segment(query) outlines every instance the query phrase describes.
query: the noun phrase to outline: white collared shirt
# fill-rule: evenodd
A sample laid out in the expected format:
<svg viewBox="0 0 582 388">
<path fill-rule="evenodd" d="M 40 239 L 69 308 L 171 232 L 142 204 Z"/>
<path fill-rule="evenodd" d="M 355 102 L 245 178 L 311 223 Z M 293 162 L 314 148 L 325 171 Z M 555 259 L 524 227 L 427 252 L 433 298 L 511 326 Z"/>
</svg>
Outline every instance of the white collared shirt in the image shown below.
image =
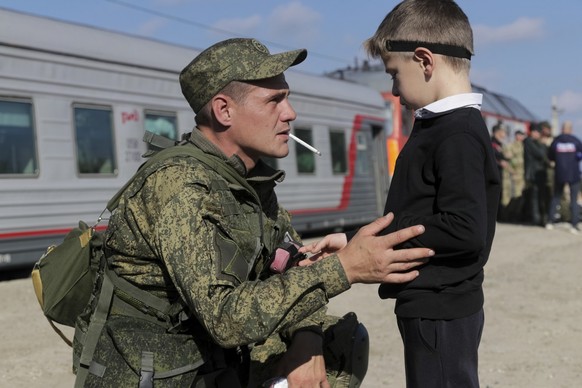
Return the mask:
<svg viewBox="0 0 582 388">
<path fill-rule="evenodd" d="M 456 109 L 468 107 L 474 108 L 480 110 L 483 96 L 479 93 L 464 93 L 447 97 L 429 104 L 424 107 L 417 110 L 414 113 L 415 118 L 420 119 L 427 119 L 435 117 Z"/>
</svg>

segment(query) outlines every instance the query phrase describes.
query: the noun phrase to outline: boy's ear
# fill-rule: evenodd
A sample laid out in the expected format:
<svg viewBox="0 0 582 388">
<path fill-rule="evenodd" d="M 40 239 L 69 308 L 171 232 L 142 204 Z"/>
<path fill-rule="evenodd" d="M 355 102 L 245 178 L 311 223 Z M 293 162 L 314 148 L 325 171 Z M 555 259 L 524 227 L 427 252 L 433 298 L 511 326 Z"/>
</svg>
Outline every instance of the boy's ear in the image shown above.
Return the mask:
<svg viewBox="0 0 582 388">
<path fill-rule="evenodd" d="M 434 69 L 435 59 L 434 55 L 431 51 L 427 49 L 422 47 L 417 47 L 414 52 L 414 58 L 419 64 L 427 76 L 431 76 Z"/>
</svg>

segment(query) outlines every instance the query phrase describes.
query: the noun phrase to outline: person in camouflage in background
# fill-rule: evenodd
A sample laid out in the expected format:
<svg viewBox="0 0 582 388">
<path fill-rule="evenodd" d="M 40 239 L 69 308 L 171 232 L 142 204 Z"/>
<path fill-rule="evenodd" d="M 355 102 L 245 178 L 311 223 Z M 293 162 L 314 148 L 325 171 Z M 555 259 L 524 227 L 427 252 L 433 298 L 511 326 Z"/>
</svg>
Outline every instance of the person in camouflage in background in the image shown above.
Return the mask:
<svg viewBox="0 0 582 388">
<path fill-rule="evenodd" d="M 525 188 L 524 171 L 523 142 L 526 136 L 524 132 L 520 130 L 516 130 L 514 134 L 514 141 L 508 145 L 508 149 L 509 163 L 512 169 L 512 185 L 511 196 L 512 198 L 521 197 Z"/>
<path fill-rule="evenodd" d="M 352 312 L 339 319 L 326 315 L 326 305 L 329 299 L 349 289 L 352 283 L 407 282 L 419 275 L 414 267 L 425 263 L 434 252 L 424 248 L 394 250 L 395 246 L 424 232 L 423 226 L 407 228 L 385 236 L 376 235 L 392 221 L 392 215 L 385 216 L 362 228 L 344 249 L 318 262 L 306 260 L 282 273 L 273 273 L 268 264 L 276 249 L 288 238 L 300 241 L 291 225 L 290 214 L 278 204 L 274 187 L 285 175 L 261 162 L 261 157 L 285 157 L 288 153 L 289 123 L 297 117 L 288 100 L 289 88 L 282 72 L 306 59 L 307 51 L 302 49 L 271 55 L 266 47 L 254 39 L 236 38 L 215 44 L 198 55 L 179 75 L 184 96 L 196 114 L 196 127 L 180 147 L 194 147 L 213 160 L 212 168 L 193 157 L 175 157 L 167 160 L 143 182 L 128 187 L 111 217 L 106 239 L 108 266 L 120 277 L 158 297 L 180 307 L 179 320 L 155 319 L 143 309 L 130 309 L 131 301 L 116 294 L 91 362 L 85 386 L 116 387 L 224 387 L 261 386 L 265 380 L 280 376 L 286 378 L 289 386 L 354 387 L 361 383 L 367 368 L 367 333 Z"/>
<path fill-rule="evenodd" d="M 498 122 L 492 129 L 491 139 L 495 157 L 501 179 L 501 195 L 497 217 L 498 221 L 507 221 L 507 215 L 506 208 L 511 199 L 511 175 L 512 171 L 507 152 L 506 137 L 507 139 L 507 129 L 502 122 Z"/>
<path fill-rule="evenodd" d="M 524 166 L 524 159 L 523 142 L 526 136 L 524 132 L 518 129 L 514 134 L 514 141 L 509 144 L 507 148 L 510 167 L 511 165 L 511 198 L 510 203 L 507 208 L 507 217 L 506 221 L 513 222 L 522 222 L 524 218 L 523 215 L 523 195 L 525 187 Z"/>
</svg>

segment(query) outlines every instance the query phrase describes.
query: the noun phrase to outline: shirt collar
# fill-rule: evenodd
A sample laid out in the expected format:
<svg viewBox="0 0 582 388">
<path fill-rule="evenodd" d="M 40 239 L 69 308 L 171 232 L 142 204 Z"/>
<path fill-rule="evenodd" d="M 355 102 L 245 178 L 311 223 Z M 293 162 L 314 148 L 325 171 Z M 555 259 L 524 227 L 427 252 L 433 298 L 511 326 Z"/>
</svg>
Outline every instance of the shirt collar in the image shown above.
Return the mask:
<svg viewBox="0 0 582 388">
<path fill-rule="evenodd" d="M 420 119 L 428 119 L 443 115 L 444 114 L 456 109 L 468 107 L 475 108 L 479 110 L 481 109 L 482 99 L 482 94 L 476 93 L 463 93 L 443 98 L 415 111 L 415 118 Z"/>
</svg>

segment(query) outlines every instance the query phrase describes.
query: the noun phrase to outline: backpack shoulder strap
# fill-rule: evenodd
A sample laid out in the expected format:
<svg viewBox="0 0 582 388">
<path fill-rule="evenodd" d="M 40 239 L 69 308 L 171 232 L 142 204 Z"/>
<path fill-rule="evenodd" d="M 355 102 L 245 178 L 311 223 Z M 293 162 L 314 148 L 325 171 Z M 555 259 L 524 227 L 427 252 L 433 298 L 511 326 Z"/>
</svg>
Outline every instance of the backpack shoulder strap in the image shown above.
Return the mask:
<svg viewBox="0 0 582 388">
<path fill-rule="evenodd" d="M 144 135 L 142 140 L 153 147 L 157 151 L 177 145 L 177 141 L 168 138 L 164 136 L 159 135 L 149 131 L 145 131 Z"/>
<path fill-rule="evenodd" d="M 255 191 L 246 180 L 233 168 L 218 160 L 218 158 L 205 153 L 193 145 L 186 143 L 166 148 L 156 153 L 143 163 L 134 175 L 125 184 L 110 200 L 107 205 L 107 210 L 112 211 L 117 207 L 120 199 L 125 191 L 134 181 L 143 180 L 156 171 L 164 161 L 177 156 L 187 156 L 192 157 L 218 173 L 231 183 L 244 187 L 256 200 L 259 203 L 258 197 Z"/>
<path fill-rule="evenodd" d="M 86 379 L 92 367 L 94 368 L 97 366 L 91 364 L 95 350 L 103 328 L 105 325 L 109 310 L 112 301 L 114 290 L 114 286 L 108 276 L 103 276 L 103 280 L 96 307 L 91 316 L 90 323 L 84 337 L 76 327 L 75 335 L 79 341 L 84 345 L 80 356 L 74 388 L 79 388 L 83 387 Z M 83 336 L 83 338 L 78 337 Z"/>
<path fill-rule="evenodd" d="M 89 373 L 99 373 L 104 370 L 103 366 L 97 364 L 92 360 L 100 336 L 104 326 L 115 295 L 126 303 L 168 324 L 179 323 L 172 318 L 181 316 L 183 309 L 176 304 L 171 304 L 135 286 L 116 275 L 105 263 L 102 283 L 96 307 L 91 317 L 87 332 L 83 335 L 76 330 L 76 339 L 84 344 L 80 357 L 75 387 L 82 387 Z M 257 193 L 241 175 L 233 168 L 190 144 L 186 143 L 166 148 L 152 155 L 109 201 L 107 205 L 107 210 L 112 211 L 118 206 L 120 198 L 130 185 L 139 180 L 144 180 L 160 168 L 163 162 L 177 156 L 193 157 L 222 176 L 230 183 L 244 187 L 259 203 Z M 173 326 L 168 329 L 173 330 Z"/>
</svg>

